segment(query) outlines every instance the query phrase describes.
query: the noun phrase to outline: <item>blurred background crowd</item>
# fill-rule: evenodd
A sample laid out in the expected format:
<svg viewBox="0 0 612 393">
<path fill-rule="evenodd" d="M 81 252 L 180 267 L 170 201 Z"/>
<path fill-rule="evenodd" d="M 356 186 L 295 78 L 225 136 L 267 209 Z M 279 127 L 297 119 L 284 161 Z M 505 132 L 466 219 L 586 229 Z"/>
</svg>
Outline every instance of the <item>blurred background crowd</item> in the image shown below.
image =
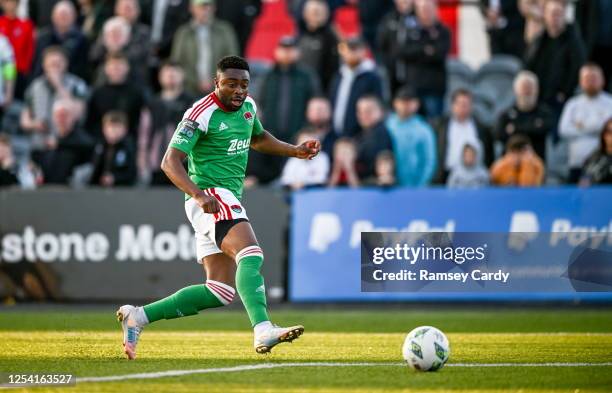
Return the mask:
<svg viewBox="0 0 612 393">
<path fill-rule="evenodd" d="M 471 1 L 437 0 L 205 0 L 0 0 L 0 186 L 41 187 L 46 185 L 103 186 L 170 185 L 158 166 L 178 121 L 193 102 L 214 89 L 215 64 L 223 55 L 246 55 L 251 61 L 251 94 L 256 100 L 263 126 L 280 139 L 296 142 L 311 138 L 322 140 L 323 153 L 309 162 L 250 153 L 246 187 L 266 184 L 295 189 L 318 186 L 414 186 L 444 185 L 450 187 L 581 185 L 612 183 L 612 22 L 612 0 L 491 0 Z M 457 31 L 440 18 L 441 6 L 472 7 L 486 32 L 487 60 L 476 68 L 456 56 Z M 283 18 L 266 22 L 268 31 L 291 22 L 293 34 L 276 36 L 275 42 L 257 42 L 258 22 L 267 5 L 282 2 Z M 338 12 L 348 7 L 356 11 L 356 27 L 350 35 L 338 29 Z M 248 47 L 272 46 L 270 59 L 249 58 Z"/>
</svg>

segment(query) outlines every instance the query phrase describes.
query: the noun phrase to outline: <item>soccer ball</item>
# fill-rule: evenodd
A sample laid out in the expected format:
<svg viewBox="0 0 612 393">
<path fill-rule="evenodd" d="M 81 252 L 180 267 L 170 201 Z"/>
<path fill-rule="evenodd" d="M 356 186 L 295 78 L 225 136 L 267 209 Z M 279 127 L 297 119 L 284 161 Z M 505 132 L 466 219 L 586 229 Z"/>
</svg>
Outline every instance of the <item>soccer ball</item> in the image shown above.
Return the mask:
<svg viewBox="0 0 612 393">
<path fill-rule="evenodd" d="M 431 326 L 422 326 L 414 329 L 407 335 L 402 348 L 403 357 L 409 366 L 414 369 L 421 371 L 436 371 L 443 367 L 450 355 L 450 348 L 448 338 L 438 329 Z"/>
</svg>

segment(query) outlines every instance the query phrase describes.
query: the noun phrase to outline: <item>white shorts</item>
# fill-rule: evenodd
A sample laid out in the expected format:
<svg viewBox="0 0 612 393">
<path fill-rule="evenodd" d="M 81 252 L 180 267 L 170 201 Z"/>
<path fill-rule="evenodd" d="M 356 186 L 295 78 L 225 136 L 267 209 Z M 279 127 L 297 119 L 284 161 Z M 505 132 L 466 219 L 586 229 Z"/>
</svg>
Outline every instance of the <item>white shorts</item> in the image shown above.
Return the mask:
<svg viewBox="0 0 612 393">
<path fill-rule="evenodd" d="M 185 208 L 186 214 L 195 232 L 196 244 L 196 252 L 198 263 L 202 263 L 203 258 L 210 255 L 222 252 L 217 245 L 215 239 L 215 225 L 218 221 L 241 219 L 248 219 L 244 208 L 236 197 L 229 190 L 222 188 L 211 188 L 202 190 L 208 195 L 216 197 L 220 204 L 220 211 L 215 214 L 209 214 L 204 212 L 197 204 L 193 198 L 190 199 L 185 202 Z"/>
</svg>

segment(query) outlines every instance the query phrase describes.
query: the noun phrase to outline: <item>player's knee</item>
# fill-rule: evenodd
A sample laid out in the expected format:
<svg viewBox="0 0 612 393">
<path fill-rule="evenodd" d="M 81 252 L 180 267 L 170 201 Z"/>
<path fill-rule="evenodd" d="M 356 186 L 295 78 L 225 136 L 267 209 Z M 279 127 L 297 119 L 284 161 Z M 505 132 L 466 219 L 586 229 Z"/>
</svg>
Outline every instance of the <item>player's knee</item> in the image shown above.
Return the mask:
<svg viewBox="0 0 612 393">
<path fill-rule="evenodd" d="M 253 245 L 245 247 L 236 254 L 235 259 L 236 264 L 240 264 L 243 259 L 251 257 L 257 257 L 251 259 L 258 264 L 259 268 L 263 262 L 264 255 L 262 249 L 257 245 Z"/>
<path fill-rule="evenodd" d="M 233 301 L 235 294 L 235 289 L 231 286 L 222 282 L 208 279 L 205 285 L 213 294 L 223 305 L 229 305 Z"/>
</svg>

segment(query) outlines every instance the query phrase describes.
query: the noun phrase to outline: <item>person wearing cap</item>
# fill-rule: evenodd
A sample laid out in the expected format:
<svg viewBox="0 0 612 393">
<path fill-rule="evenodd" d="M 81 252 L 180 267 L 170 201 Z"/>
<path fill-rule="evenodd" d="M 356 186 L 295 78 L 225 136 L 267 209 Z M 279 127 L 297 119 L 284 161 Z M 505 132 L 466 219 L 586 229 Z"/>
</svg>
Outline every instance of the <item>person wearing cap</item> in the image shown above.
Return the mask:
<svg viewBox="0 0 612 393">
<path fill-rule="evenodd" d="M 284 140 L 294 140 L 297 133 L 305 123 L 305 113 L 308 102 L 320 89 L 318 79 L 314 73 L 297 63 L 300 55 L 296 39 L 291 36 L 284 36 L 279 41 L 274 53 L 275 62 L 272 69 L 264 76 L 258 95 L 258 101 L 261 117 L 269 128 L 275 130 L 275 137 Z M 249 175 L 253 181 L 256 177 L 258 184 L 265 184 L 277 178 L 281 173 L 285 160 L 281 157 L 262 154 L 253 151 L 249 156 Z"/>
<path fill-rule="evenodd" d="M 229 23 L 214 18 L 215 10 L 215 0 L 191 0 L 190 10 L 192 17 L 191 21 L 181 26 L 176 32 L 172 47 L 171 60 L 180 63 L 185 71 L 185 86 L 187 91 L 192 94 L 210 93 L 214 87 L 213 81 L 216 61 L 222 57 L 239 54 L 238 40 L 235 31 Z"/>
<path fill-rule="evenodd" d="M 367 48 L 365 42 L 359 37 L 353 37 L 339 43 L 338 49 L 344 64 L 336 74 L 331 84 L 330 97 L 333 107 L 333 129 L 339 135 L 353 137 L 360 133 L 361 128 L 357 120 L 356 109 L 357 102 L 362 96 L 373 95 L 383 99 L 383 88 L 382 81 L 376 70 L 375 63 L 367 57 Z"/>
<path fill-rule="evenodd" d="M 431 127 L 418 113 L 420 102 L 416 90 L 408 86 L 404 86 L 397 91 L 393 104 L 395 112 L 389 116 L 386 122 L 393 144 L 393 149 L 396 160 L 396 168 L 397 182 L 399 186 L 420 187 L 430 184 L 436 170 L 436 144 L 434 131 Z"/>
</svg>

